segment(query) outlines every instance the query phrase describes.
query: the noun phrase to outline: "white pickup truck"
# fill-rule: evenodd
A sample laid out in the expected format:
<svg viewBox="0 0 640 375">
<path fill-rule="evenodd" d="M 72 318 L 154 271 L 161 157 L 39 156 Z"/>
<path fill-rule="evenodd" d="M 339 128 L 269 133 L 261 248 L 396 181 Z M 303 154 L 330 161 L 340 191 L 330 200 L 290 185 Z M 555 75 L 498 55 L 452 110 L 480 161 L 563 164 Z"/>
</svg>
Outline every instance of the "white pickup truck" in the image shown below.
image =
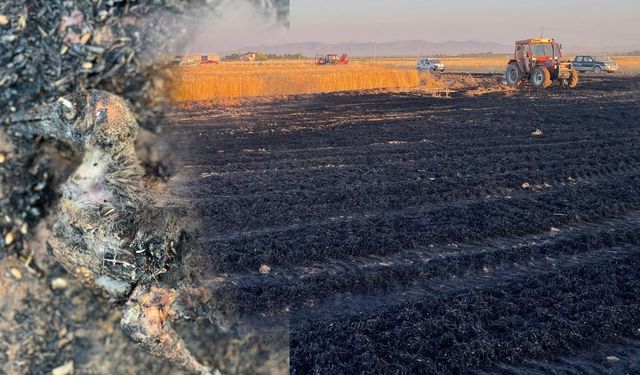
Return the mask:
<svg viewBox="0 0 640 375">
<path fill-rule="evenodd" d="M 419 57 L 417 63 L 417 67 L 418 71 L 442 72 L 446 71 L 445 70 L 445 65 L 439 60 L 434 58 L 424 57 Z"/>
</svg>

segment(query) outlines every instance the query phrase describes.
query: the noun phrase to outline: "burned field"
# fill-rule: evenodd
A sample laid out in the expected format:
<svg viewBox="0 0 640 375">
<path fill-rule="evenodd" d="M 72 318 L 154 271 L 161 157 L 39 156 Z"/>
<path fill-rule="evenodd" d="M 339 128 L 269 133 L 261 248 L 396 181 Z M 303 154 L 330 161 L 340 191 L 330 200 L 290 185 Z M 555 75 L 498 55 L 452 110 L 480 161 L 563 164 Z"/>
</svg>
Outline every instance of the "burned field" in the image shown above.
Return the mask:
<svg viewBox="0 0 640 375">
<path fill-rule="evenodd" d="M 183 155 L 183 170 L 193 177 L 179 190 L 201 210 L 204 225 L 200 241 L 206 255 L 205 275 L 223 275 L 231 282 L 221 284 L 214 304 L 243 316 L 288 315 L 292 373 L 425 373 L 514 372 L 626 373 L 640 370 L 640 126 L 640 77 L 586 77 L 579 90 L 466 96 L 454 93 L 451 98 L 432 98 L 417 94 L 348 94 L 301 97 L 284 101 L 221 109 L 203 105 L 177 108 L 172 114 L 174 134 Z"/>
</svg>

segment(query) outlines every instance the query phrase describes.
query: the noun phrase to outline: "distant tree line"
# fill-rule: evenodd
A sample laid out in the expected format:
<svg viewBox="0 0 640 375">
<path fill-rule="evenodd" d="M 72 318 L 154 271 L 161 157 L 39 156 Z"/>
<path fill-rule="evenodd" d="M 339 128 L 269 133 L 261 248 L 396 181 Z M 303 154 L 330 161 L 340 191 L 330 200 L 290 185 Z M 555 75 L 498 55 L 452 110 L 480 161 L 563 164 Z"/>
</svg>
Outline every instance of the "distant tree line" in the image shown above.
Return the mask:
<svg viewBox="0 0 640 375">
<path fill-rule="evenodd" d="M 306 58 L 301 54 L 296 54 L 298 53 L 294 54 L 284 54 L 280 55 L 276 54 L 267 54 L 267 58 L 270 60 L 294 60 Z"/>
<path fill-rule="evenodd" d="M 473 53 L 459 54 L 454 56 L 461 57 L 484 57 L 501 56 L 506 54 L 504 53 L 485 52 L 482 52 L 478 53 Z M 446 57 L 451 55 L 442 55 L 439 57 Z"/>
<path fill-rule="evenodd" d="M 281 60 L 288 60 L 309 59 L 309 57 L 297 53 L 285 54 L 272 54 L 257 52 L 254 61 Z M 475 57 L 480 58 L 484 57 L 501 56 L 505 55 L 507 53 L 483 52 L 478 53 L 454 54 L 434 54 L 428 55 L 434 57 L 450 57 L 454 56 L 459 57 L 467 57 L 471 58 Z M 222 57 L 222 61 L 240 61 L 245 54 L 234 53 L 229 55 Z M 409 58 L 408 57 L 413 58 L 415 56 L 380 56 L 377 58 L 381 60 L 388 59 L 395 59 L 401 57 Z M 371 59 L 368 57 L 362 57 L 352 56 L 352 60 L 364 60 Z M 640 51 L 632 52 L 623 55 L 640 55 Z"/>
<path fill-rule="evenodd" d="M 270 54 L 257 52 L 256 54 L 255 61 L 280 60 L 291 60 L 304 59 L 305 57 L 300 54 Z M 223 57 L 222 60 L 227 61 L 240 61 L 245 54 L 234 53 Z"/>
</svg>

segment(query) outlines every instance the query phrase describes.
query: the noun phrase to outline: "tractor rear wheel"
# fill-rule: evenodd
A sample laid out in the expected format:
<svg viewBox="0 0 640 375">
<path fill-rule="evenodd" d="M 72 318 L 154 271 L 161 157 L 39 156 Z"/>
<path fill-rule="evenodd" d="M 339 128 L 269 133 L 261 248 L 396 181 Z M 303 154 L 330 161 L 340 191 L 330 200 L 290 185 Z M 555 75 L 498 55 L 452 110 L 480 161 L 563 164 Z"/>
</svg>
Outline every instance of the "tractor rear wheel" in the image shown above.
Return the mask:
<svg viewBox="0 0 640 375">
<path fill-rule="evenodd" d="M 578 84 L 579 80 L 578 72 L 576 70 L 572 70 L 570 74 L 570 76 L 567 82 L 568 82 L 569 89 L 570 88 L 576 88 Z"/>
<path fill-rule="evenodd" d="M 508 85 L 512 86 L 516 86 L 520 84 L 522 79 L 522 74 L 517 64 L 512 62 L 508 66 L 505 73 L 505 77 Z"/>
<path fill-rule="evenodd" d="M 546 67 L 542 66 L 536 66 L 533 70 L 531 78 L 532 83 L 536 88 L 541 89 L 550 87 L 552 84 L 551 76 L 549 71 Z"/>
</svg>

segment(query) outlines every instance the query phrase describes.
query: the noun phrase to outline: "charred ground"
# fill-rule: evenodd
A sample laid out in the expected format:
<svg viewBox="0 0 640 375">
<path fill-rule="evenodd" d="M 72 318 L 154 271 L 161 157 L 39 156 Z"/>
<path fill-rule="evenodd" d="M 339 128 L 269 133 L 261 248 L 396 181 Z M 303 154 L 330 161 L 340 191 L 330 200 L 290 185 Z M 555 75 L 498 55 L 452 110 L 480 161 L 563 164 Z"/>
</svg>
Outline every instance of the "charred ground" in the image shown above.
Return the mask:
<svg viewBox="0 0 640 375">
<path fill-rule="evenodd" d="M 202 242 L 207 261 L 202 275 L 224 275 L 234 282 L 221 286 L 216 304 L 241 314 L 290 311 L 291 368 L 293 373 L 349 373 L 358 372 L 464 373 L 472 371 L 538 372 L 631 372 L 640 370 L 640 255 L 640 146 L 640 77 L 591 76 L 578 89 L 489 94 L 473 97 L 455 93 L 449 98 L 435 98 L 419 94 L 345 94 L 295 98 L 291 100 L 220 109 L 205 105 L 179 108 L 173 112 L 174 133 L 184 156 L 185 171 L 194 177 L 180 191 L 200 208 L 204 218 Z"/>
</svg>

